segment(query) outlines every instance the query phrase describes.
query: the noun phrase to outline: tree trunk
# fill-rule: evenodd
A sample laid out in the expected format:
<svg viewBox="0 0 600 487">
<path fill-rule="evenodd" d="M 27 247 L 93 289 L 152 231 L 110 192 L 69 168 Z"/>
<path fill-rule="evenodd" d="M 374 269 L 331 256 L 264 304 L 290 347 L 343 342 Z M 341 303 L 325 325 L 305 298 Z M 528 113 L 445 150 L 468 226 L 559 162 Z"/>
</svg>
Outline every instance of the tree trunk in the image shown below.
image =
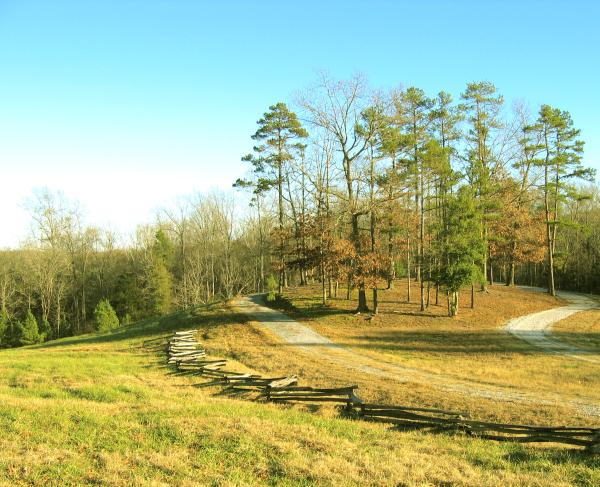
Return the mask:
<svg viewBox="0 0 600 487">
<path fill-rule="evenodd" d="M 450 309 L 449 316 L 452 317 L 456 316 L 458 312 L 459 298 L 459 293 L 455 291 L 451 293 L 452 297 L 450 301 Z"/>
<path fill-rule="evenodd" d="M 483 259 L 483 279 L 481 283 L 481 291 L 487 291 L 487 268 L 488 260 L 489 252 L 488 254 L 489 249 L 487 243 L 487 229 L 484 223 L 483 234 L 483 238 L 485 247 Z"/>
<path fill-rule="evenodd" d="M 509 267 L 507 277 L 507 286 L 515 286 L 515 264 L 514 260 L 512 260 L 509 265 Z"/>
<path fill-rule="evenodd" d="M 424 225 L 425 219 L 424 196 L 424 181 L 423 170 L 421 167 L 420 174 L 420 212 L 419 235 L 419 255 L 418 259 L 419 265 L 420 299 L 420 310 L 425 311 L 424 280 Z"/>
<path fill-rule="evenodd" d="M 326 306 L 327 300 L 326 278 L 325 276 L 324 267 L 322 264 L 321 266 L 321 273 L 322 293 L 322 304 Z"/>
<path fill-rule="evenodd" d="M 389 263 L 387 285 L 388 290 L 393 288 L 393 284 L 395 277 L 395 264 L 393 251 L 392 234 L 392 228 L 393 226 L 391 220 L 391 216 L 388 227 L 388 253 Z"/>
<path fill-rule="evenodd" d="M 549 182 L 548 171 L 549 153 L 547 149 L 546 154 L 546 158 L 544 168 L 544 199 L 546 223 L 546 233 L 547 255 L 548 277 L 548 293 L 554 297 L 556 294 L 555 290 L 554 275 L 553 244 L 552 239 L 552 223 L 550 219 L 551 213 L 550 213 L 549 190 Z M 546 146 L 548 143 L 546 139 Z"/>
<path fill-rule="evenodd" d="M 411 268 L 410 247 L 410 236 L 407 241 L 407 302 L 410 303 L 411 301 Z"/>
<path fill-rule="evenodd" d="M 372 290 L 373 302 L 373 314 L 376 315 L 378 314 L 378 290 L 377 288 L 373 288 Z"/>
<path fill-rule="evenodd" d="M 365 286 L 363 282 L 361 282 L 360 284 L 359 282 L 358 295 L 358 305 L 356 311 L 356 312 L 360 313 L 364 312 L 368 312 L 370 311 L 368 307 L 366 296 L 366 291 Z"/>
<path fill-rule="evenodd" d="M 57 297 L 56 310 L 56 337 L 54 338 L 59 338 L 60 336 L 61 320 L 61 303 L 60 296 Z"/>
<path fill-rule="evenodd" d="M 364 279 L 359 275 L 358 292 L 358 305 L 356 311 L 360 313 L 363 312 L 369 312 L 366 296 L 366 291 Z M 359 219 L 357 214 L 352 214 L 352 234 L 355 246 L 357 253 L 361 254 L 361 247 L 359 229 Z"/>
</svg>

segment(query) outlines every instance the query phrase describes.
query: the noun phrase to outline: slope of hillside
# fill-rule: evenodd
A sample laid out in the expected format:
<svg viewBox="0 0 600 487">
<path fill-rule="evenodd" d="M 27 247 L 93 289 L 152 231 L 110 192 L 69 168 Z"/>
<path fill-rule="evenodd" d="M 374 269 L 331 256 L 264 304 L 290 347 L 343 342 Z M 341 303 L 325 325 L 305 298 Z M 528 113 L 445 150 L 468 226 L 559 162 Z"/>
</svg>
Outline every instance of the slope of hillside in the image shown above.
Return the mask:
<svg viewBox="0 0 600 487">
<path fill-rule="evenodd" d="M 499 484 L 556 485 L 593 485 L 600 482 L 600 460 L 567 450 L 494 443 L 453 435 L 393 431 L 385 426 L 342 419 L 291 408 L 239 400 L 219 394 L 221 390 L 197 387 L 201 379 L 179 376 L 164 365 L 163 340 L 175 329 L 199 328 L 201 333 L 233 333 L 244 320 L 226 307 L 214 306 L 129 325 L 112 333 L 85 336 L 51 342 L 42 346 L 0 351 L 0 481 L 5 485 L 73 485 L 77 484 L 144 485 L 245 485 L 249 484 L 296 485 L 362 485 L 391 484 L 420 485 L 450 483 L 469 485 Z M 246 350 L 238 351 L 242 362 Z M 234 367 L 244 369 L 241 362 Z"/>
</svg>

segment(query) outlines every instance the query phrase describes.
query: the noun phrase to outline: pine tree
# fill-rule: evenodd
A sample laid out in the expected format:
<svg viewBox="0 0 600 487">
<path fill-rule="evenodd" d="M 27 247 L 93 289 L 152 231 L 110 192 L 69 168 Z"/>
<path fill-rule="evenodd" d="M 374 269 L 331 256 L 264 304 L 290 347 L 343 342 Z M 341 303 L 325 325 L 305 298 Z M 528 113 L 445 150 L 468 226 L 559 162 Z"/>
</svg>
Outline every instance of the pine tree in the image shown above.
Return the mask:
<svg viewBox="0 0 600 487">
<path fill-rule="evenodd" d="M 434 105 L 434 101 L 426 97 L 424 91 L 418 88 L 412 87 L 400 93 L 395 103 L 397 112 L 396 118 L 406 138 L 405 142 L 408 153 L 405 162 L 413 175 L 415 212 L 418 216 L 417 265 L 416 272 L 420 287 L 420 306 L 421 312 L 425 310 L 424 282 L 425 246 L 426 194 L 429 183 L 423 155 L 425 146 L 430 139 L 431 110 Z"/>
<path fill-rule="evenodd" d="M 47 318 L 46 317 L 42 317 L 41 324 L 40 322 L 39 327 L 40 341 L 42 342 L 46 341 L 51 335 L 52 330 L 49 322 Z"/>
<path fill-rule="evenodd" d="M 499 115 L 503 101 L 503 97 L 497 94 L 496 86 L 489 82 L 476 82 L 467 84 L 467 88 L 461 96 L 464 101 L 463 109 L 465 110 L 470 127 L 466 137 L 468 148 L 466 159 L 468 163 L 466 172 L 469 184 L 474 187 L 476 200 L 481 211 L 482 223 L 482 236 L 485 247 L 485 256 L 482 262 L 483 279 L 482 284 L 482 290 L 486 289 L 489 252 L 489 223 L 497 209 L 496 205 L 497 181 L 495 177 L 498 162 L 494 149 L 495 132 L 502 127 Z"/>
<path fill-rule="evenodd" d="M 164 231 L 158 230 L 155 236 L 155 241 L 153 246 L 148 279 L 146 283 L 145 289 L 147 300 L 147 308 L 148 316 L 157 316 L 170 312 L 173 301 L 173 291 L 172 276 L 169 269 L 173 256 L 173 245 Z"/>
<path fill-rule="evenodd" d="M 9 339 L 10 326 L 8 314 L 5 308 L 0 308 L 0 347 L 8 345 L 10 340 Z"/>
<path fill-rule="evenodd" d="M 35 344 L 40 342 L 40 338 L 37 320 L 30 310 L 28 310 L 24 321 L 18 322 L 17 327 L 17 343 L 20 345 L 28 345 Z"/>
<path fill-rule="evenodd" d="M 537 162 L 543 169 L 543 181 L 542 185 L 546 231 L 546 250 L 548 289 L 548 293 L 554 296 L 556 292 L 555 285 L 555 263 L 557 231 L 561 221 L 560 208 L 569 196 L 570 189 L 567 183 L 571 178 L 578 178 L 592 180 L 595 174 L 592 169 L 584 168 L 581 163 L 584 142 L 578 139 L 581 131 L 574 128 L 572 119 L 569 113 L 543 104 L 540 110 L 537 123 L 527 128 L 527 132 L 537 132 L 540 136 L 541 159 Z"/>
<path fill-rule="evenodd" d="M 147 307 L 148 316 L 157 316 L 169 313 L 171 311 L 172 299 L 172 278 L 164 263 L 157 259 L 153 264 L 151 271 L 150 278 L 146 288 L 148 309 Z"/>
<path fill-rule="evenodd" d="M 432 237 L 434 241 L 440 238 L 439 231 L 446 227 L 447 198 L 460 178 L 460 174 L 453 170 L 453 160 L 458 155 L 455 145 L 462 135 L 458 125 L 464 117 L 460 106 L 454 105 L 452 96 L 448 92 L 440 91 L 436 97 L 434 107 L 431 111 L 431 127 L 433 138 L 427 145 L 425 155 L 428 160 L 427 164 L 433 175 L 433 205 L 431 205 L 433 224 L 429 226 L 433 233 Z M 435 254 L 435 248 L 429 258 L 433 276 L 437 274 L 435 270 L 439 269 L 441 261 L 439 256 Z M 440 283 L 435 281 L 435 305 L 439 304 L 439 293 Z"/>
<path fill-rule="evenodd" d="M 94 311 L 94 323 L 96 331 L 107 331 L 119 327 L 119 321 L 116 313 L 110 303 L 107 299 L 99 301 Z"/>
<path fill-rule="evenodd" d="M 171 268 L 175 256 L 174 251 L 174 247 L 172 242 L 166 233 L 163 229 L 159 229 L 156 231 L 154 244 L 152 248 L 152 253 L 155 258 L 163 262 L 167 268 Z"/>
<path fill-rule="evenodd" d="M 438 271 L 437 279 L 448 293 L 448 316 L 455 316 L 458 312 L 458 292 L 465 286 L 473 283 L 481 277 L 480 267 L 484 254 L 484 242 L 481 235 L 481 217 L 475 201 L 472 189 L 467 186 L 462 186 L 455 195 L 448 197 L 447 224 L 441 229 L 441 237 L 437 244 L 439 246 L 438 253 L 441 257 L 441 265 Z"/>
<path fill-rule="evenodd" d="M 261 143 L 253 148 L 256 155 L 248 154 L 241 159 L 250 162 L 253 168 L 253 172 L 257 180 L 256 187 L 263 190 L 276 188 L 277 192 L 279 243 L 279 264 L 278 292 L 282 292 L 285 279 L 284 194 L 283 188 L 286 166 L 304 146 L 301 141 L 307 137 L 308 133 L 302 126 L 295 113 L 289 110 L 284 103 L 280 102 L 272 106 L 257 123 L 260 127 L 251 138 Z"/>
</svg>

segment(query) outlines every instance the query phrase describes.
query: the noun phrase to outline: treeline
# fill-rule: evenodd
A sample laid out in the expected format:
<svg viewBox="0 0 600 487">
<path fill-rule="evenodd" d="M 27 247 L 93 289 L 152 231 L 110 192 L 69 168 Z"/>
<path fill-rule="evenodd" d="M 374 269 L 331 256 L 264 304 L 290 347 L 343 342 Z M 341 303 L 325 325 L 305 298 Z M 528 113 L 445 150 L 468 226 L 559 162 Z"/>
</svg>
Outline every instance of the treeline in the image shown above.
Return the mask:
<svg viewBox="0 0 600 487">
<path fill-rule="evenodd" d="M 469 83 L 457 102 L 445 91 L 431 98 L 415 86 L 386 93 L 371 90 L 360 76 L 344 82 L 322 77 L 314 86 L 297 97 L 297 114 L 281 103 L 271 106 L 258 122 L 253 153 L 242 158 L 250 164 L 249 176 L 238 180 L 235 185 L 251 189 L 257 216 L 274 206 L 276 225 L 270 236 L 274 253 L 272 262 L 280 292 L 293 274 L 301 285 L 309 280 L 321 281 L 323 303 L 344 283 L 348 298 L 352 288 L 358 289 L 357 312 L 378 311 L 377 291 L 383 286 L 390 288 L 399 276 L 419 282 L 419 308 L 424 311 L 433 301 L 439 305 L 440 291 L 446 297 L 449 315 L 457 314 L 459 289 L 470 285 L 484 291 L 496 281 L 546 286 L 552 295 L 557 287 L 588 292 L 600 291 L 600 204 L 593 171 L 582 166 L 583 143 L 569 113 L 545 104 L 532 114 L 521 104 L 508 109 L 493 83 L 485 82 Z M 369 288 L 372 293 L 372 306 L 366 301 Z"/>
<path fill-rule="evenodd" d="M 126 245 L 110 231 L 86 225 L 78 205 L 48 191 L 37 192 L 28 205 L 33 221 L 32 237 L 18 249 L 0 252 L 0 345 L 13 346 L 103 329 L 247 292 L 280 292 L 291 283 L 320 283 L 323 303 L 335 295 L 350 298 L 354 289 L 358 290 L 357 310 L 377 312 L 378 290 L 417 281 L 418 296 L 407 286 L 408 298 L 422 310 L 434 304 L 447 306 L 449 315 L 457 314 L 459 289 L 469 286 L 475 291 L 485 291 L 494 283 L 546 286 L 553 295 L 556 288 L 600 293 L 600 194 L 593 182 L 594 172 L 581 166 L 583 144 L 568 112 L 545 105 L 530 113 L 523 104 L 507 108 L 501 95 L 490 82 L 469 83 L 457 101 L 444 91 L 433 97 L 414 87 L 384 93 L 370 89 L 361 77 L 339 82 L 323 76 L 315 85 L 298 96 L 295 112 L 283 103 L 273 104 L 257 123 L 254 152 L 243 157 L 250 171 L 233 185 L 251 196 L 251 211 L 239 211 L 232 194 L 197 195 L 179 200 L 172 208 L 160 211 L 155 224 L 142 226 Z"/>
<path fill-rule="evenodd" d="M 6 347 L 22 345 L 114 327 L 137 320 L 162 315 L 172 311 L 255 290 L 258 286 L 257 250 L 259 239 L 258 227 L 253 221 L 234 221 L 234 203 L 231 196 L 213 194 L 182 199 L 171 209 L 161 211 L 155 224 L 139 227 L 131 242 L 118 244 L 118 236 L 108 231 L 85 225 L 78 204 L 68 201 L 60 194 L 43 191 L 36 193 L 29 206 L 33 221 L 33 235 L 20 249 L 0 251 L 0 346 Z M 264 219 L 265 232 L 269 221 Z"/>
</svg>

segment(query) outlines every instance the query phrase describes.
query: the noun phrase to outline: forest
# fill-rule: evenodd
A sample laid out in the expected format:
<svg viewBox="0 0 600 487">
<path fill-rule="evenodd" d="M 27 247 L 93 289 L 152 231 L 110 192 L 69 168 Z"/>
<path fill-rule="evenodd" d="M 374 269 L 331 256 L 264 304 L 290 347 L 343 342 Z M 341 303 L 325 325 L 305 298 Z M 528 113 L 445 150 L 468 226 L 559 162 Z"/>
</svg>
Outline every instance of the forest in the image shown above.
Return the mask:
<svg viewBox="0 0 600 487">
<path fill-rule="evenodd" d="M 0 347 L 11 347 L 100 330 L 241 294 L 265 292 L 271 297 L 284 292 L 287 286 L 319 283 L 323 306 L 334 295 L 356 300 L 357 313 L 378 313 L 378 290 L 417 281 L 417 295 L 407 297 L 419 312 L 434 304 L 446 306 L 450 317 L 458 314 L 461 306 L 476 306 L 477 293 L 490 293 L 493 286 L 518 284 L 545 287 L 552 296 L 558 290 L 600 293 L 600 194 L 593 170 L 582 166 L 584 143 L 568 111 L 545 104 L 532 110 L 524 102 L 508 105 L 492 82 L 470 82 L 456 98 L 444 91 L 430 97 L 420 88 L 410 87 L 385 92 L 370 88 L 363 76 L 338 81 L 323 75 L 312 86 L 298 93 L 290 106 L 280 102 L 268 107 L 254 128 L 248 126 L 250 153 L 241 157 L 247 169 L 228 192 L 191 195 L 158 212 L 154 224 L 141 225 L 128 241 L 110 231 L 89 225 L 79 204 L 49 190 L 38 190 L 27 203 L 33 231 L 18 249 L 0 251 Z M 471 303 L 458 303 L 459 290 L 471 287 Z"/>
</svg>

